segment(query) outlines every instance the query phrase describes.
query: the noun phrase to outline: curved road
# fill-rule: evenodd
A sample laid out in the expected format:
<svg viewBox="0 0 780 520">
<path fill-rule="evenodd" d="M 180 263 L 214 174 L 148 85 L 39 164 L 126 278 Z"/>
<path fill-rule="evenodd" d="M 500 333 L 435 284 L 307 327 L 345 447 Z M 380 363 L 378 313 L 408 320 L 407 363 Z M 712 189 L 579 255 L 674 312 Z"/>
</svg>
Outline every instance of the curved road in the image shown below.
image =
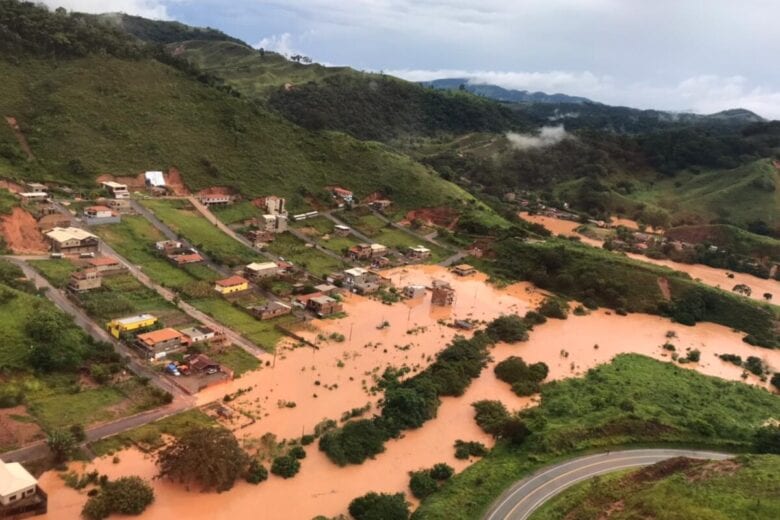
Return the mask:
<svg viewBox="0 0 780 520">
<path fill-rule="evenodd" d="M 683 456 L 691 458 L 720 460 L 731 458 L 731 454 L 694 450 L 668 449 L 636 449 L 602 453 L 573 459 L 542 470 L 516 483 L 497 499 L 483 518 L 485 520 L 524 520 L 530 517 L 533 512 L 554 496 L 577 483 L 596 476 L 625 469 L 649 465 L 671 458 Z"/>
</svg>

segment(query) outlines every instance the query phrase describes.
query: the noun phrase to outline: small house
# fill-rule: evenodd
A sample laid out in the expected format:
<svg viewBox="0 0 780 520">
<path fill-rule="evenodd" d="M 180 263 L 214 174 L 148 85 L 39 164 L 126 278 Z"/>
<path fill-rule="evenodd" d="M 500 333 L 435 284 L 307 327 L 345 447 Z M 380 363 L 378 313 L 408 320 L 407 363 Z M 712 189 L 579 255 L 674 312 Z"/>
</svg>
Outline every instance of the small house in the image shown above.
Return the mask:
<svg viewBox="0 0 780 520">
<path fill-rule="evenodd" d="M 186 252 L 188 253 L 176 254 L 172 254 L 167 257 L 173 263 L 178 266 L 201 262 L 205 259 L 199 254 L 194 252 Z"/>
<path fill-rule="evenodd" d="M 455 300 L 455 291 L 448 282 L 441 280 L 434 280 L 432 284 L 432 295 L 431 304 L 439 306 L 451 306 Z"/>
<path fill-rule="evenodd" d="M 127 185 L 119 183 L 112 181 L 102 182 L 102 185 L 110 195 L 116 199 L 130 199 L 130 194 L 127 188 Z"/>
<path fill-rule="evenodd" d="M 182 248 L 182 244 L 180 241 L 172 240 L 163 240 L 155 243 L 155 249 L 158 251 L 168 251 L 180 249 Z"/>
<path fill-rule="evenodd" d="M 341 224 L 336 224 L 334 227 L 334 233 L 336 236 L 343 237 L 347 236 L 351 234 L 351 228 L 345 225 Z"/>
<path fill-rule="evenodd" d="M 331 297 L 323 295 L 321 295 L 309 299 L 306 308 L 321 318 L 342 312 L 343 308 L 341 302 Z"/>
<path fill-rule="evenodd" d="M 94 289 L 100 288 L 102 284 L 102 278 L 97 269 L 91 268 L 72 273 L 68 285 L 68 289 L 74 292 L 80 293 Z"/>
<path fill-rule="evenodd" d="M 202 325 L 191 327 L 179 330 L 183 336 L 182 343 L 188 346 L 193 344 L 205 342 L 214 339 L 217 333 L 213 328 Z"/>
<path fill-rule="evenodd" d="M 66 254 L 70 254 L 93 253 L 98 251 L 99 242 L 98 237 L 82 229 L 74 227 L 62 228 L 56 227 L 45 233 L 45 236 L 49 243 L 52 252 Z"/>
<path fill-rule="evenodd" d="M 407 285 L 403 290 L 403 294 L 406 298 L 413 299 L 419 298 L 424 296 L 426 292 L 426 287 L 423 285 Z"/>
<path fill-rule="evenodd" d="M 331 187 L 331 192 L 333 197 L 341 200 L 347 204 L 351 204 L 354 200 L 354 196 L 352 191 L 339 187 Z"/>
<path fill-rule="evenodd" d="M 222 371 L 222 366 L 204 354 L 198 354 L 187 361 L 191 371 L 192 372 L 206 374 L 215 374 Z"/>
<path fill-rule="evenodd" d="M 257 281 L 267 278 L 271 278 L 277 276 L 280 271 L 279 266 L 274 262 L 255 262 L 248 264 L 245 268 L 244 273 L 250 280 Z"/>
<path fill-rule="evenodd" d="M 257 229 L 248 231 L 246 236 L 255 248 L 263 247 L 274 240 L 274 232 L 263 229 Z"/>
<path fill-rule="evenodd" d="M 18 462 L 7 463 L 0 460 L 0 518 L 14 518 L 14 508 L 23 502 L 32 499 L 36 494 L 38 490 L 38 484 L 36 479 Z M 43 511 L 39 511 L 34 514 L 40 514 L 46 511 L 44 502 Z"/>
<path fill-rule="evenodd" d="M 145 171 L 144 176 L 145 184 L 150 187 L 162 188 L 166 188 L 166 183 L 164 177 L 163 171 Z"/>
<path fill-rule="evenodd" d="M 110 257 L 99 257 L 97 258 L 91 259 L 87 262 L 90 267 L 98 271 L 101 275 L 101 276 L 121 273 L 126 269 L 116 258 Z"/>
<path fill-rule="evenodd" d="M 170 353 L 184 349 L 183 341 L 184 337 L 182 333 L 172 328 L 164 328 L 157 330 L 140 334 L 136 338 L 136 346 L 140 348 L 150 359 L 160 359 L 165 357 Z"/>
<path fill-rule="evenodd" d="M 330 284 L 325 283 L 317 285 L 314 287 L 316 291 L 329 296 L 339 292 L 339 288 L 337 286 Z"/>
<path fill-rule="evenodd" d="M 235 196 L 228 194 L 203 194 L 198 196 L 201 203 L 207 206 L 218 205 L 227 205 L 232 204 L 235 200 Z"/>
<path fill-rule="evenodd" d="M 407 255 L 410 258 L 416 260 L 423 260 L 427 259 L 431 257 L 431 250 L 421 245 L 417 245 L 409 248 Z"/>
<path fill-rule="evenodd" d="M 369 272 L 365 269 L 360 267 L 355 267 L 348 269 L 344 270 L 344 279 L 343 281 L 345 286 L 349 287 L 353 286 L 357 283 L 364 280 L 368 276 Z"/>
<path fill-rule="evenodd" d="M 132 211 L 130 200 L 126 199 L 108 199 L 104 204 L 114 211 L 120 213 L 128 213 Z"/>
<path fill-rule="evenodd" d="M 265 210 L 267 214 L 274 215 L 287 215 L 286 204 L 286 199 L 281 197 L 271 195 L 269 196 L 263 197 L 254 201 L 255 205 Z"/>
<path fill-rule="evenodd" d="M 157 317 L 150 314 L 139 314 L 139 315 L 123 318 L 111 320 L 107 325 L 107 328 L 115 338 L 119 338 L 122 333 L 130 332 L 152 326 L 157 322 Z"/>
<path fill-rule="evenodd" d="M 17 194 L 22 200 L 27 201 L 45 201 L 49 198 L 48 193 L 44 192 L 22 192 Z"/>
<path fill-rule="evenodd" d="M 42 183 L 32 182 L 26 182 L 24 185 L 26 192 L 31 193 L 48 193 L 48 187 Z"/>
<path fill-rule="evenodd" d="M 83 214 L 85 223 L 88 225 L 94 225 L 114 223 L 118 223 L 121 221 L 121 217 L 109 207 L 104 205 L 98 205 L 96 206 L 92 206 L 85 208 Z"/>
<path fill-rule="evenodd" d="M 249 290 L 249 281 L 241 276 L 235 275 L 230 277 L 216 281 L 214 288 L 215 291 L 223 295 L 227 295 Z"/>
<path fill-rule="evenodd" d="M 284 303 L 277 301 L 272 301 L 260 306 L 249 307 L 250 313 L 259 320 L 266 320 L 275 318 L 292 312 L 292 307 Z"/>
<path fill-rule="evenodd" d="M 369 244 L 361 243 L 351 247 L 348 251 L 347 256 L 354 261 L 366 260 L 383 256 L 387 253 L 388 250 L 386 246 L 375 243 Z"/>
<path fill-rule="evenodd" d="M 461 264 L 456 266 L 452 269 L 453 273 L 459 276 L 463 276 L 463 277 L 472 275 L 476 273 L 476 269 L 472 266 L 468 264 Z"/>
<path fill-rule="evenodd" d="M 369 207 L 377 211 L 381 212 L 388 208 L 392 203 L 392 201 L 385 199 L 379 199 L 373 201 L 369 203 Z"/>
</svg>

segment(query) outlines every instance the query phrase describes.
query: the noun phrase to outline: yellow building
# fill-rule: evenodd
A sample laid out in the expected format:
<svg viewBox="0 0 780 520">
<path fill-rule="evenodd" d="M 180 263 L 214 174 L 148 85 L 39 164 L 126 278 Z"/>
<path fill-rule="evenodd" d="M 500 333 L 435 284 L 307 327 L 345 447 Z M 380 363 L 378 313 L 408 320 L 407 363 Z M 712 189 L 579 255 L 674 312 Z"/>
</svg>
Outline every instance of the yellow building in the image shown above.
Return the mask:
<svg viewBox="0 0 780 520">
<path fill-rule="evenodd" d="M 117 340 L 123 332 L 128 332 L 151 326 L 157 322 L 157 317 L 150 314 L 141 314 L 139 315 L 112 320 L 107 324 L 107 328 Z"/>
<path fill-rule="evenodd" d="M 249 290 L 249 284 L 248 280 L 240 276 L 232 276 L 228 278 L 216 281 L 215 284 L 214 289 L 222 295 L 226 295 L 238 292 Z"/>
</svg>

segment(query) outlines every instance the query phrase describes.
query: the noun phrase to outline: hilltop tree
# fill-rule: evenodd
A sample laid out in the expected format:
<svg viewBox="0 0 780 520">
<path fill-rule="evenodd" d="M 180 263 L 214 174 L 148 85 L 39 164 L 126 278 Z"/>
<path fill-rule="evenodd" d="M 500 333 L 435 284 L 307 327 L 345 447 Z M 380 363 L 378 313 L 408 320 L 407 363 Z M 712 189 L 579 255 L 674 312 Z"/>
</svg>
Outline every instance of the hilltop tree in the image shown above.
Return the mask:
<svg viewBox="0 0 780 520">
<path fill-rule="evenodd" d="M 159 475 L 186 484 L 196 484 L 201 486 L 204 491 L 215 489 L 219 492 L 230 489 L 238 477 L 242 475 L 249 461 L 246 455 L 231 432 L 222 428 L 201 427 L 189 431 L 161 451 L 158 457 Z"/>
</svg>

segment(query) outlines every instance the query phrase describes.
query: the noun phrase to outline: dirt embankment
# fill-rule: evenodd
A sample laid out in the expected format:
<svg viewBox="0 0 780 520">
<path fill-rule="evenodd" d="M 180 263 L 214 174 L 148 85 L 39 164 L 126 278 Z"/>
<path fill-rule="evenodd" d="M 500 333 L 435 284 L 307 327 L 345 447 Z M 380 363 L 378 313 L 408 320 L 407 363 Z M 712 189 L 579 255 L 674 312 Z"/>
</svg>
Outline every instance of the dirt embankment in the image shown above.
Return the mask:
<svg viewBox="0 0 780 520">
<path fill-rule="evenodd" d="M 11 181 L 5 180 L 0 180 L 0 188 L 6 189 L 12 193 L 20 193 L 25 191 L 23 187 L 20 185 Z"/>
<path fill-rule="evenodd" d="M 98 184 L 111 181 L 127 185 L 128 189 L 141 189 L 145 188 L 145 178 L 143 173 L 136 176 L 116 176 L 109 174 L 103 174 L 97 177 L 96 181 Z"/>
<path fill-rule="evenodd" d="M 16 118 L 11 116 L 5 116 L 5 119 L 9 126 L 12 130 L 21 148 L 30 160 L 34 159 L 34 156 L 27 140 L 20 127 Z"/>
<path fill-rule="evenodd" d="M 180 196 L 189 196 L 190 192 L 184 183 L 181 173 L 176 167 L 170 167 L 165 176 L 166 184 L 171 191 L 173 195 Z"/>
<path fill-rule="evenodd" d="M 197 192 L 197 196 L 220 195 L 234 195 L 237 193 L 232 188 L 226 187 L 221 187 L 218 186 L 206 188 Z"/>
<path fill-rule="evenodd" d="M 21 446 L 44 437 L 43 432 L 39 426 L 29 418 L 26 408 L 23 406 L 16 406 L 10 408 L 0 409 L 0 448 L 9 449 L 16 446 Z"/>
<path fill-rule="evenodd" d="M 14 207 L 10 215 L 5 215 L 0 218 L 0 230 L 7 245 L 15 254 L 37 254 L 48 252 L 48 247 L 39 229 L 36 221 L 31 214 L 19 207 Z"/>
<path fill-rule="evenodd" d="M 430 226 L 438 226 L 453 229 L 458 221 L 459 215 L 456 209 L 445 207 L 439 207 L 437 208 L 423 208 L 407 212 L 404 220 L 410 223 L 416 220 L 421 222 L 425 225 Z"/>
</svg>

